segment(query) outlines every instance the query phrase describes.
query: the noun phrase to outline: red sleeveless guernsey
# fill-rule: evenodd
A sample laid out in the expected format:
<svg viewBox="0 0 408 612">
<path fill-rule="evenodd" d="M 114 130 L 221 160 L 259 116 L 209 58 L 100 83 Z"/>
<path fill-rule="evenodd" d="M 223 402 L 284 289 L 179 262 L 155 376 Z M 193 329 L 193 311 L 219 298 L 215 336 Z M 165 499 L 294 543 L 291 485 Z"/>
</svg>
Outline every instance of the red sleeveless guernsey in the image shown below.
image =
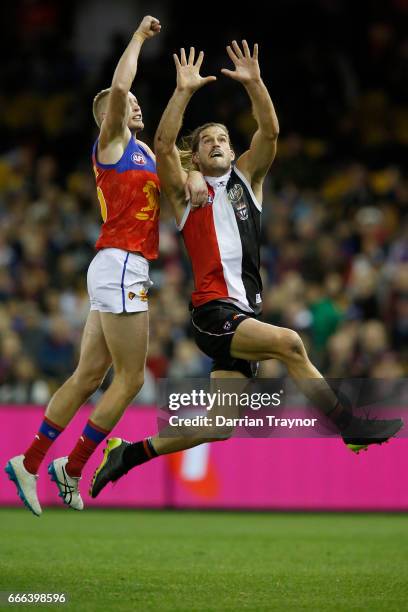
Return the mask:
<svg viewBox="0 0 408 612">
<path fill-rule="evenodd" d="M 117 248 L 132 252 L 139 252 L 148 260 L 156 259 L 158 255 L 159 231 L 159 207 L 160 185 L 156 170 L 155 162 L 146 151 L 136 141 L 132 135 L 120 160 L 115 164 L 102 164 L 97 161 L 97 147 L 98 141 L 94 144 L 92 155 L 93 166 L 96 178 L 97 193 L 101 208 L 103 223 L 99 237 L 96 243 L 96 249 L 109 248 Z"/>
</svg>

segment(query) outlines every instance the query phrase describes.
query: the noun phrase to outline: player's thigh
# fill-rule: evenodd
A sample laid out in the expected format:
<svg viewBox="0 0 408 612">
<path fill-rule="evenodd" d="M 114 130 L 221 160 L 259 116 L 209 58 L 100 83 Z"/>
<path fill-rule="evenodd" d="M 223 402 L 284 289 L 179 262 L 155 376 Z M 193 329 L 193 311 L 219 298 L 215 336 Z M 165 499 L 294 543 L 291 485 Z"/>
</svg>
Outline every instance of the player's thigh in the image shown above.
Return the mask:
<svg viewBox="0 0 408 612">
<path fill-rule="evenodd" d="M 99 312 L 92 309 L 88 315 L 81 341 L 79 362 L 76 370 L 75 375 L 84 378 L 96 379 L 103 378 L 107 370 L 111 364 L 111 356 L 106 342 Z"/>
<path fill-rule="evenodd" d="M 147 311 L 141 312 L 117 314 L 105 312 L 100 313 L 102 326 L 105 339 L 111 355 L 114 367 L 116 372 L 123 371 L 132 373 L 143 372 L 145 365 L 148 341 L 148 334 L 149 320 Z"/>
<path fill-rule="evenodd" d="M 287 356 L 292 351 L 297 349 L 301 350 L 303 346 L 297 333 L 289 329 L 275 326 L 255 320 L 255 319 L 248 318 L 240 324 L 235 333 L 231 343 L 231 353 L 232 357 L 241 359 L 257 361 L 276 358 L 281 359 Z"/>
</svg>

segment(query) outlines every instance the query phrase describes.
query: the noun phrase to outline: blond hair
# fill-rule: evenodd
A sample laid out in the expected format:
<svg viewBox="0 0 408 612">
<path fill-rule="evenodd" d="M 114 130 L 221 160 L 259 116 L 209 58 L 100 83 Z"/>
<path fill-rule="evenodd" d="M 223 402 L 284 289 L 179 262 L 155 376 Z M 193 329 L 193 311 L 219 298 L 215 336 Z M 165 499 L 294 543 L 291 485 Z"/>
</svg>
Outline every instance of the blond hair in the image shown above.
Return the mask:
<svg viewBox="0 0 408 612">
<path fill-rule="evenodd" d="M 101 101 L 105 99 L 106 96 L 110 93 L 111 89 L 112 88 L 107 88 L 102 90 L 95 96 L 95 97 L 93 101 L 93 106 L 92 108 L 95 121 L 99 128 L 101 127 L 102 119 L 101 121 L 100 113 L 100 109 Z"/>
<path fill-rule="evenodd" d="M 178 147 L 178 151 L 182 167 L 187 171 L 200 169 L 192 160 L 193 154 L 197 152 L 199 147 L 201 133 L 206 129 L 210 127 L 218 127 L 224 130 L 228 138 L 231 147 L 231 143 L 228 128 L 223 124 L 215 122 L 210 122 L 198 127 L 190 134 L 182 138 Z"/>
</svg>

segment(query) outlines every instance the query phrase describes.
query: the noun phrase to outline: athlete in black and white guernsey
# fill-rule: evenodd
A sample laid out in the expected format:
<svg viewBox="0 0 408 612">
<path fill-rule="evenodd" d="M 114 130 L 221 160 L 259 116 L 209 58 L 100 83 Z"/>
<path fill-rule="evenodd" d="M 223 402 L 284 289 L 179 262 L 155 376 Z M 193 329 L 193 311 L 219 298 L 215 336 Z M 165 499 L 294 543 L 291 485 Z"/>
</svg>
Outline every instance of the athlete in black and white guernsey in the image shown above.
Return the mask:
<svg viewBox="0 0 408 612">
<path fill-rule="evenodd" d="M 204 53 L 200 52 L 196 61 L 194 48 L 190 49 L 188 60 L 183 48 L 179 57 L 174 55 L 177 72 L 177 87 L 163 115 L 155 137 L 157 168 L 162 187 L 172 207 L 192 263 L 195 285 L 192 301 L 192 323 L 197 344 L 213 361 L 212 378 L 249 378 L 253 373 L 251 364 L 260 360 L 278 359 L 284 363 L 290 376 L 315 407 L 320 408 L 338 427 L 346 444 L 355 452 L 374 443 L 381 443 L 397 433 L 403 424 L 400 419 L 377 421 L 356 418 L 344 408 L 322 376 L 308 358 L 303 342 L 295 331 L 266 324 L 256 319 L 261 310 L 261 280 L 259 271 L 260 222 L 263 181 L 275 157 L 279 126 L 271 98 L 260 76 L 257 44 L 251 52 L 246 41 L 240 46 L 234 41 L 226 48 L 235 70 L 222 69 L 223 74 L 241 83 L 249 95 L 258 127 L 247 150 L 234 163 L 235 157 L 226 126 L 216 123 L 207 123 L 192 133 L 190 156 L 191 165 L 202 172 L 207 182 L 209 194 L 207 205 L 192 213 L 185 202 L 185 186 L 187 175 L 180 158 L 188 156 L 188 152 L 181 155 L 176 145 L 184 113 L 193 94 L 204 85 L 217 79 L 213 76 L 201 77 L 200 70 Z M 110 440 L 102 463 L 93 482 L 91 493 L 95 497 L 108 482 L 117 480 L 131 468 L 157 456 L 185 449 L 207 441 L 191 437 L 167 438 L 157 435 L 133 444 L 115 438 Z"/>
<path fill-rule="evenodd" d="M 260 220 L 262 208 L 244 174 L 237 168 L 238 164 L 231 167 L 226 174 L 219 177 L 205 176 L 208 187 L 208 205 L 191 214 L 188 206 L 178 227 L 181 232 L 192 264 L 195 286 L 192 296 L 192 324 L 196 341 L 201 350 L 213 358 L 213 371 L 238 371 L 247 378 L 255 373 L 256 363 L 231 357 L 230 346 L 236 329 L 246 318 L 260 315 L 262 303 L 262 282 L 260 274 Z M 199 148 L 200 140 L 212 142 L 219 138 L 221 144 L 216 144 L 210 156 L 220 164 L 231 156 L 231 150 L 223 151 L 222 142 L 230 143 L 227 129 L 224 125 L 210 124 L 197 129 L 192 136 L 192 152 Z"/>
<path fill-rule="evenodd" d="M 182 232 L 194 272 L 195 288 L 192 297 L 193 307 L 198 307 L 214 299 L 229 300 L 247 312 L 259 314 L 261 310 L 262 283 L 259 271 L 260 220 L 262 209 L 249 183 L 237 166 L 233 166 L 223 177 L 204 176 L 208 186 L 208 205 L 191 215 L 189 205 L 178 228 Z M 203 138 L 214 132 L 219 132 L 222 137 L 228 134 L 225 126 L 210 124 L 199 132 Z M 223 153 L 217 147 L 214 151 L 214 159 L 223 159 Z M 204 250 L 207 256 L 203 259 Z"/>
</svg>

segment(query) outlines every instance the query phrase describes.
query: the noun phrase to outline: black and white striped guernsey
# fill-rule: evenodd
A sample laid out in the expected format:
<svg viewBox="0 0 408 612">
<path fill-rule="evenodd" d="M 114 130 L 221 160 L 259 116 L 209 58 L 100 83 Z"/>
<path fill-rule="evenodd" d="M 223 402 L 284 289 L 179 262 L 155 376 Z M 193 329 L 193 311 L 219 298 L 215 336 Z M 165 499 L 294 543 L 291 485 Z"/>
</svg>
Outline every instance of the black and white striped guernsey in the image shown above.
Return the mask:
<svg viewBox="0 0 408 612">
<path fill-rule="evenodd" d="M 192 297 L 193 306 L 197 307 L 213 300 L 224 300 L 232 302 L 245 311 L 260 314 L 262 307 L 262 283 L 259 271 L 260 263 L 260 228 L 261 206 L 257 201 L 249 183 L 239 170 L 234 167 L 225 175 L 220 177 L 205 177 L 209 191 L 208 204 L 192 212 L 188 206 L 179 227 L 192 263 L 195 287 Z"/>
</svg>

